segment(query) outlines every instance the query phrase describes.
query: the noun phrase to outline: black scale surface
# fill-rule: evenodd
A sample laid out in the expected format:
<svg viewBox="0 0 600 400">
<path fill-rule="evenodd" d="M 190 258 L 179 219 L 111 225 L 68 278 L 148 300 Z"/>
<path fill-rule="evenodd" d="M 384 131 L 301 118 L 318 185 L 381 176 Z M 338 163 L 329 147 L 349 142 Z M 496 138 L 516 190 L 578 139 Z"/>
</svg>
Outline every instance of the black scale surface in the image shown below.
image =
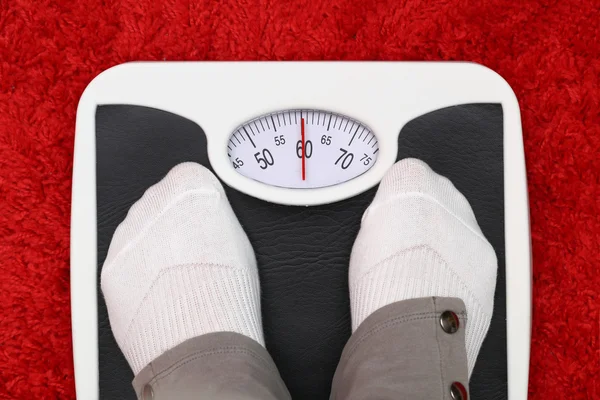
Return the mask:
<svg viewBox="0 0 600 400">
<path fill-rule="evenodd" d="M 296 207 L 271 204 L 226 187 L 228 197 L 255 250 L 261 278 L 263 320 L 267 346 L 295 400 L 328 400 L 331 380 L 342 350 L 351 333 L 347 279 L 350 252 L 359 227 L 362 214 L 374 196 L 376 188 L 338 203 L 311 207 Z M 482 230 L 495 249 L 499 263 L 495 307 L 490 331 L 484 343 L 470 385 L 473 400 L 507 399 L 504 215 L 503 148 L 503 110 L 499 104 L 468 104 L 437 110 L 413 120 L 400 129 L 398 158 L 415 157 L 424 160 L 437 172 L 448 177 L 470 202 Z M 156 109 L 126 105 L 106 105 L 97 107 L 96 120 L 98 254 L 98 279 L 114 231 L 134 202 L 139 199 L 147 188 L 157 182 L 176 164 L 186 161 L 194 161 L 209 167 L 204 131 L 198 125 L 182 117 Z M 135 396 L 131 383 L 133 376 L 111 333 L 105 303 L 98 287 L 99 356 L 100 400 L 134 400 Z"/>
</svg>

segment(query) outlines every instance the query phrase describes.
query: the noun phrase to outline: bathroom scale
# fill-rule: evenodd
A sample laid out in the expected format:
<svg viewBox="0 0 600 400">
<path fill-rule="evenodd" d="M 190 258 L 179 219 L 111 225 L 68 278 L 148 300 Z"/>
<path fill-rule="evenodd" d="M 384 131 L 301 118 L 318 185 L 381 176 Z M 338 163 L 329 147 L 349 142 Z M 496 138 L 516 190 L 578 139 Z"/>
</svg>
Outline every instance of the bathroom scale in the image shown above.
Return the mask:
<svg viewBox="0 0 600 400">
<path fill-rule="evenodd" d="M 531 259 L 527 187 L 519 104 L 507 81 L 490 69 L 468 62 L 137 62 L 115 66 L 96 77 L 83 92 L 77 112 L 73 180 L 71 241 L 71 289 L 74 360 L 77 398 L 87 400 L 135 400 L 131 383 L 133 376 L 112 335 L 98 279 L 114 231 L 134 202 L 178 163 L 192 160 L 211 169 L 224 185 L 229 200 L 255 251 L 261 282 L 262 314 L 266 345 L 294 399 L 328 400 L 332 378 L 344 345 L 351 334 L 348 275 L 350 253 L 364 213 L 385 173 L 396 161 L 408 157 L 421 158 L 438 173 L 449 178 L 470 202 L 481 228 L 498 256 L 498 273 L 493 318 L 470 381 L 472 400 L 527 399 L 531 314 Z"/>
</svg>

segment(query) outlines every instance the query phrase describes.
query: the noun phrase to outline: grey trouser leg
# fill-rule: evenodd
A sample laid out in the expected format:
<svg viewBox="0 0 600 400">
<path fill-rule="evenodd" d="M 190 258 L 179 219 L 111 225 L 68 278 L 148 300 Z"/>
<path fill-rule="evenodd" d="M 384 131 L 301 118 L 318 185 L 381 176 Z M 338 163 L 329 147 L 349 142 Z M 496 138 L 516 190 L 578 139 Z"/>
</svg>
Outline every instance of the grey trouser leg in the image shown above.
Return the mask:
<svg viewBox="0 0 600 400">
<path fill-rule="evenodd" d="M 263 346 L 248 337 L 233 332 L 221 332 L 203 335 L 189 340 L 168 351 L 146 366 L 134 379 L 133 386 L 140 400 L 202 400 L 206 399 L 233 400 L 286 400 L 291 398 L 280 376 L 272 359 Z"/>
<path fill-rule="evenodd" d="M 423 298 L 393 303 L 375 312 L 362 323 L 346 345 L 333 381 L 331 400 L 395 399 L 410 400 L 467 400 L 468 378 L 464 331 L 466 320 L 465 306 L 461 300 L 450 298 Z M 289 400 L 290 396 L 270 356 L 260 344 L 242 335 L 226 332 L 202 335 L 185 342 L 162 355 L 142 370 L 135 378 L 133 384 L 139 399 L 145 400 L 189 400 L 208 399 L 231 400 Z"/>
<path fill-rule="evenodd" d="M 365 399 L 392 400 L 468 400 L 468 373 L 464 331 L 466 320 L 466 313 L 464 304 L 461 300 L 453 298 L 422 298 L 393 303 L 376 311 L 365 320 L 354 333 L 345 347 L 333 381 L 331 400 L 361 400 Z"/>
</svg>

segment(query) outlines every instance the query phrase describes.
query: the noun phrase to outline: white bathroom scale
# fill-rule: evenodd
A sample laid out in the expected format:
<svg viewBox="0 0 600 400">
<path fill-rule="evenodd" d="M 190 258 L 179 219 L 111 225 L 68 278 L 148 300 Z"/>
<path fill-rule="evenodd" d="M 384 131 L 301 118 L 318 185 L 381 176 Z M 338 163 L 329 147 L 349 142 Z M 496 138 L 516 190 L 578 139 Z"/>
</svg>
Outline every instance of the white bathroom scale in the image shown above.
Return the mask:
<svg viewBox="0 0 600 400">
<path fill-rule="evenodd" d="M 98 279 L 112 235 L 132 204 L 179 162 L 192 161 L 205 165 L 223 182 L 229 200 L 255 250 L 261 281 L 263 321 L 267 347 L 294 399 L 328 400 L 332 376 L 351 330 L 348 291 L 348 262 L 361 219 L 385 173 L 396 161 L 410 156 L 424 160 L 438 173 L 449 178 L 470 202 L 481 228 L 498 255 L 498 275 L 493 318 L 470 382 L 472 400 L 527 399 L 531 317 L 531 255 L 526 175 L 519 107 L 515 94 L 505 80 L 494 71 L 473 63 L 379 62 L 140 62 L 120 65 L 103 72 L 90 83 L 81 98 L 77 112 L 72 201 L 71 254 L 72 320 L 76 389 L 79 400 L 135 400 L 131 383 L 133 376 L 112 335 Z"/>
</svg>

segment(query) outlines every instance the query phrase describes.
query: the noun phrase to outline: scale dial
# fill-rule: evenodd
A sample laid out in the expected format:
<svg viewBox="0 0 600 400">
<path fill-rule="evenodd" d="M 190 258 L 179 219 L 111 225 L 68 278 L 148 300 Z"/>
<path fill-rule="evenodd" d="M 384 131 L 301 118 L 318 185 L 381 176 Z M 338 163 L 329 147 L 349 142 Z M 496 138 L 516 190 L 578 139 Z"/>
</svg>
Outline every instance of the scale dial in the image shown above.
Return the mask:
<svg viewBox="0 0 600 400">
<path fill-rule="evenodd" d="M 231 136 L 227 145 L 228 156 L 235 170 L 244 176 L 269 185 L 288 188 L 317 188 L 335 185 L 353 179 L 369 170 L 376 162 L 379 148 L 377 139 L 371 129 L 364 124 L 351 118 L 335 113 L 318 110 L 285 110 L 268 114 L 245 123 L 238 127 Z"/>
</svg>

